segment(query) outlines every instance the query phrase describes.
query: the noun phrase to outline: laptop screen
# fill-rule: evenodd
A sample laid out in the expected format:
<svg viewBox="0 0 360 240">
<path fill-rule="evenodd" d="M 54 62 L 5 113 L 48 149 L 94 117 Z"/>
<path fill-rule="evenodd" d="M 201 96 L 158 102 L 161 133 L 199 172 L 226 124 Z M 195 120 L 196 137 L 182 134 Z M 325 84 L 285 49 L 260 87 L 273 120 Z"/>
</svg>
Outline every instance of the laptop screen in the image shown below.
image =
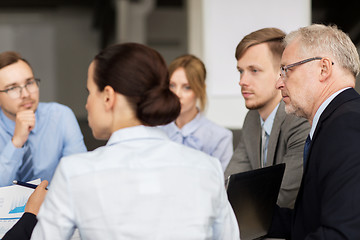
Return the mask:
<svg viewBox="0 0 360 240">
<path fill-rule="evenodd" d="M 228 180 L 227 187 L 227 191 L 228 197 L 237 219 L 239 227 L 241 239 L 244 240 L 261 238 L 266 235 L 271 224 L 273 212 L 276 204 L 285 168 L 285 163 L 280 164 L 258 169 L 231 175 Z"/>
</svg>

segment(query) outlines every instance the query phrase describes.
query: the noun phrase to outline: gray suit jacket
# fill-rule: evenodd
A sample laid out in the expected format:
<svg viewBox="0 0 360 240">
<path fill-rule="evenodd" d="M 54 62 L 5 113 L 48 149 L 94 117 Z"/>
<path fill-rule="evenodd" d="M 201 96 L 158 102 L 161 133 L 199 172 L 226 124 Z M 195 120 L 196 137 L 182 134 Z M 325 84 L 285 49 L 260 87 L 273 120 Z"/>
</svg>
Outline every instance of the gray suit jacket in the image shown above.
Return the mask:
<svg viewBox="0 0 360 240">
<path fill-rule="evenodd" d="M 293 208 L 300 184 L 303 171 L 303 154 L 304 144 L 310 129 L 310 125 L 305 119 L 285 114 L 285 103 L 281 101 L 275 117 L 269 140 L 267 154 L 267 161 L 266 166 L 282 163 L 286 163 L 286 168 L 278 199 L 278 205 L 281 207 L 288 207 Z M 250 110 L 247 114 L 243 126 L 240 141 L 225 172 L 225 177 L 235 173 L 247 171 L 260 168 L 260 153 L 261 143 L 260 145 L 261 133 L 260 117 L 257 110 Z"/>
</svg>

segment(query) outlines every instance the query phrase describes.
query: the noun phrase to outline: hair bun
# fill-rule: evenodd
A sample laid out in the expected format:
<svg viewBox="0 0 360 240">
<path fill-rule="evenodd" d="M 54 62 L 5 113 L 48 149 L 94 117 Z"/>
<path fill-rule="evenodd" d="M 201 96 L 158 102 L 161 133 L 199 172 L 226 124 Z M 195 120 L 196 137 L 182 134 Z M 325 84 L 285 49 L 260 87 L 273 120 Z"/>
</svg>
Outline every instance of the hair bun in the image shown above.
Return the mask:
<svg viewBox="0 0 360 240">
<path fill-rule="evenodd" d="M 167 124 L 175 120 L 178 116 L 180 112 L 181 108 L 180 103 L 178 97 L 174 93 L 170 91 L 168 87 L 156 87 L 158 88 L 153 88 L 147 91 L 142 98 L 137 107 L 137 116 L 145 125 L 152 126 L 162 125 Z"/>
</svg>

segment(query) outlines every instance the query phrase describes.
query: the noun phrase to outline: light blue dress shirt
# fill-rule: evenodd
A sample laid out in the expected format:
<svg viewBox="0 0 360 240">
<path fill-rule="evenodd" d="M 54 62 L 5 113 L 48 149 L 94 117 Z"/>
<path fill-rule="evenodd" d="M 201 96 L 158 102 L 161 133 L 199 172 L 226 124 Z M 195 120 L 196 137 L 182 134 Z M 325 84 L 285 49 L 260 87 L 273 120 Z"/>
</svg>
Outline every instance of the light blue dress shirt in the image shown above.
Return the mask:
<svg viewBox="0 0 360 240">
<path fill-rule="evenodd" d="M 226 240 L 239 239 L 239 232 L 237 222 L 226 193 L 222 169 L 218 160 L 201 152 L 171 141 L 164 132 L 155 127 L 136 126 L 122 129 L 114 132 L 106 145 L 91 152 L 69 156 L 62 159 L 56 171 L 50 188 L 38 215 L 38 222 L 32 234 L 32 239 L 40 240 L 45 239 L 57 240 L 70 239 L 76 227 L 82 239 L 155 239 L 159 240 L 210 239 L 219 239 Z"/>
<path fill-rule="evenodd" d="M 231 131 L 212 122 L 205 117 L 199 112 L 196 117 L 191 121 L 185 125 L 180 129 L 174 122 L 160 127 L 162 129 L 166 132 L 170 139 L 176 142 L 204 152 L 210 155 L 219 159 L 221 163 L 224 172 L 232 156 L 233 152 L 233 137 Z"/>
<path fill-rule="evenodd" d="M 34 173 L 34 179 L 39 178 L 50 181 L 58 164 L 61 157 L 76 153 L 85 152 L 86 148 L 84 143 L 82 134 L 77 121 L 71 109 L 63 105 L 56 103 L 39 103 L 38 107 L 35 113 L 36 120 L 35 127 L 29 134 L 28 141 L 31 147 Z M 16 148 L 11 141 L 15 127 L 15 122 L 6 117 L 0 107 L 0 187 L 5 186 L 12 185 L 12 181 L 16 179 L 16 173 L 22 163 L 23 156 L 25 152 L 23 148 Z"/>
<path fill-rule="evenodd" d="M 281 103 L 279 103 L 267 118 L 264 122 L 260 115 L 260 119 L 261 127 L 264 128 L 265 132 L 267 136 L 265 145 L 264 156 L 264 163 L 268 162 L 267 161 L 267 152 L 269 139 L 271 132 L 274 121 L 278 108 L 280 104 Z"/>
</svg>

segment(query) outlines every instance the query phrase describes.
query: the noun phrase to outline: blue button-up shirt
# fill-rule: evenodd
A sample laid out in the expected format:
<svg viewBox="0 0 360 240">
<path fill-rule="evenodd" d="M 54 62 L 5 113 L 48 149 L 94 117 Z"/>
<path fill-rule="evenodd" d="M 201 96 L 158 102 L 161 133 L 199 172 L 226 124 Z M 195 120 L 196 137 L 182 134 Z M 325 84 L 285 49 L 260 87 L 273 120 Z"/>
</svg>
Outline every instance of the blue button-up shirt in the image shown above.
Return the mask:
<svg viewBox="0 0 360 240">
<path fill-rule="evenodd" d="M 39 178 L 50 181 L 58 164 L 61 157 L 76 153 L 85 152 L 86 148 L 84 143 L 82 134 L 77 121 L 71 109 L 63 105 L 56 103 L 40 103 L 35 113 L 35 128 L 29 133 L 28 142 L 31 148 L 34 174 L 34 179 Z M 0 108 L 0 187 L 11 185 L 13 180 L 16 180 L 16 174 L 22 163 L 23 156 L 25 152 L 23 148 L 16 148 L 11 141 L 15 127 L 15 122 L 7 117 Z"/>
<path fill-rule="evenodd" d="M 206 118 L 199 112 L 196 117 L 191 121 L 183 126 L 181 129 L 173 122 L 167 125 L 159 127 L 166 132 L 170 139 L 176 142 L 204 152 L 219 159 L 222 166 L 224 172 L 233 154 L 233 137 L 231 131 L 212 122 Z"/>
<path fill-rule="evenodd" d="M 260 117 L 260 119 L 261 127 L 264 128 L 265 132 L 267 135 L 265 146 L 264 155 L 264 163 L 268 162 L 267 161 L 267 152 L 269 139 L 271 132 L 274 121 L 276 114 L 277 111 L 280 104 L 281 103 L 279 103 L 267 118 L 265 121 Z"/>
</svg>

